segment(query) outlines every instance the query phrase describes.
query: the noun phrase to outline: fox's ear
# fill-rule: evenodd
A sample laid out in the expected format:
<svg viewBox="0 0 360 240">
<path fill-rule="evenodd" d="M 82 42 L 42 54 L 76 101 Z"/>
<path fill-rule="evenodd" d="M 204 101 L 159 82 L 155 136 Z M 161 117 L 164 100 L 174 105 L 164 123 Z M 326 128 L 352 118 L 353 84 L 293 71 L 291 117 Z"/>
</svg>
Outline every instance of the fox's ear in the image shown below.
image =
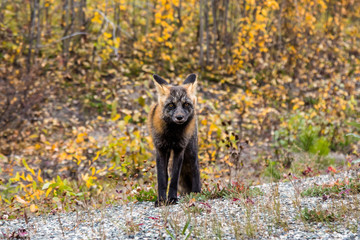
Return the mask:
<svg viewBox="0 0 360 240">
<path fill-rule="evenodd" d="M 169 91 L 169 89 L 167 85 L 168 85 L 168 82 L 159 76 L 155 74 L 154 73 L 153 77 L 156 88 L 159 95 L 168 95 Z"/>
<path fill-rule="evenodd" d="M 157 83 L 161 85 L 166 84 L 164 85 L 168 85 L 168 82 L 159 76 L 155 74 L 154 73 L 153 78 L 156 82 Z"/>
<path fill-rule="evenodd" d="M 194 95 L 196 94 L 197 80 L 197 75 L 193 73 L 189 75 L 188 75 L 184 82 L 183 83 L 184 86 L 187 90 L 189 94 Z"/>
</svg>

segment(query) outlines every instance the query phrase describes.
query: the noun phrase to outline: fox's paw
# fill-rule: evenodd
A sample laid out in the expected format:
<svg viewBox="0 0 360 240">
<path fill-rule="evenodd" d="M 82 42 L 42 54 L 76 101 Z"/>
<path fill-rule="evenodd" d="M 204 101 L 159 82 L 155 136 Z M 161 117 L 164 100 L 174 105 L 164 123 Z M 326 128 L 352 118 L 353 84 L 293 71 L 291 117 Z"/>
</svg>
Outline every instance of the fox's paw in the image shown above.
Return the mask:
<svg viewBox="0 0 360 240">
<path fill-rule="evenodd" d="M 163 201 L 156 200 L 155 203 L 155 207 L 160 207 L 165 205 L 165 201 L 161 200 Z"/>
<path fill-rule="evenodd" d="M 171 198 L 166 201 L 162 201 L 156 200 L 155 203 L 155 207 L 158 207 L 170 205 L 174 205 L 178 203 L 178 198 Z"/>
<path fill-rule="evenodd" d="M 169 198 L 167 202 L 167 205 L 174 205 L 178 203 L 178 198 Z"/>
</svg>

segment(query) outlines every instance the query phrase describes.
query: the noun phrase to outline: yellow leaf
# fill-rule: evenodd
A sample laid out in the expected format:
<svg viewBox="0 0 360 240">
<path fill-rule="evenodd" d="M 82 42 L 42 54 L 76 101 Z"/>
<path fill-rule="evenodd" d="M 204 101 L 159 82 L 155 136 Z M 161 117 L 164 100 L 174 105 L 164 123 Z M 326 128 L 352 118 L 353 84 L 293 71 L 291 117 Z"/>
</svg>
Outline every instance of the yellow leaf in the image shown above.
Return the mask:
<svg viewBox="0 0 360 240">
<path fill-rule="evenodd" d="M 31 212 L 36 212 L 38 207 L 34 204 L 31 204 L 30 209 Z"/>
<path fill-rule="evenodd" d="M 201 122 L 202 125 L 207 125 L 207 120 L 205 119 L 204 118 Z"/>
<path fill-rule="evenodd" d="M 112 121 L 116 121 L 117 120 L 121 117 L 120 114 L 116 114 L 112 119 Z"/>
<path fill-rule="evenodd" d="M 134 131 L 133 133 L 136 138 L 139 139 L 140 137 L 140 131 Z"/>
<path fill-rule="evenodd" d="M 210 125 L 209 132 L 212 132 L 218 129 L 218 126 L 217 128 L 216 124 L 213 123 Z"/>
<path fill-rule="evenodd" d="M 165 45 L 169 47 L 169 48 L 173 48 L 173 46 L 171 42 L 165 42 Z"/>
<path fill-rule="evenodd" d="M 25 159 L 23 159 L 23 162 L 22 160 L 24 166 L 25 166 L 26 169 L 32 173 L 32 175 L 36 176 L 35 175 L 35 171 L 28 166 L 28 164 L 27 164 Z"/>
<path fill-rule="evenodd" d="M 115 163 L 107 170 L 109 171 L 115 168 Z"/>
<path fill-rule="evenodd" d="M 90 136 L 89 137 L 89 141 L 92 143 L 96 143 L 96 141 L 94 137 Z"/>
<path fill-rule="evenodd" d="M 100 169 L 96 171 L 96 174 L 98 174 L 108 169 L 107 168 L 106 166 L 102 169 Z"/>
<path fill-rule="evenodd" d="M 93 160 L 94 161 L 96 161 L 98 158 L 101 152 L 99 151 L 97 151 L 96 155 Z"/>
<path fill-rule="evenodd" d="M 39 182 L 43 183 L 43 180 L 41 176 L 41 169 L 39 169 L 38 173 L 37 178 Z"/>
<path fill-rule="evenodd" d="M 225 162 L 231 167 L 235 166 L 234 165 L 232 162 L 228 161 Z"/>
<path fill-rule="evenodd" d="M 42 146 L 38 143 L 36 143 L 35 146 L 35 150 L 39 150 L 41 147 Z"/>
<path fill-rule="evenodd" d="M 33 180 L 32 176 L 29 174 L 28 174 L 26 178 L 26 180 L 32 182 Z"/>
<path fill-rule="evenodd" d="M 75 150 L 73 146 L 71 146 L 67 148 L 66 151 L 67 153 L 71 153 L 70 154 L 75 152 Z"/>
<path fill-rule="evenodd" d="M 19 171 L 18 173 L 17 171 L 15 177 L 9 179 L 12 181 L 19 181 L 20 179 Z"/>
<path fill-rule="evenodd" d="M 24 180 L 25 182 L 26 180 L 25 175 L 23 171 L 22 174 L 21 173 L 20 178 Z"/>
<path fill-rule="evenodd" d="M 29 202 L 27 202 L 17 195 L 15 197 L 16 201 L 17 201 L 22 204 L 26 204 Z"/>
<path fill-rule="evenodd" d="M 68 157 L 68 155 L 64 152 L 62 152 L 59 157 L 59 158 L 61 161 L 67 159 Z"/>
<path fill-rule="evenodd" d="M 197 199 L 193 198 L 189 200 L 189 205 L 191 205 L 195 203 L 197 201 L 195 200 Z"/>
<path fill-rule="evenodd" d="M 38 135 L 36 134 L 34 134 L 28 137 L 31 139 L 38 138 Z"/>
<path fill-rule="evenodd" d="M 95 12 L 94 16 L 91 20 L 91 22 L 102 23 L 101 19 L 100 18 L 100 14 L 97 12 Z"/>
<path fill-rule="evenodd" d="M 316 116 L 317 116 L 317 112 L 313 111 L 315 112 L 313 112 L 310 114 L 310 118 L 312 118 Z"/>
<path fill-rule="evenodd" d="M 81 133 L 77 136 L 76 143 L 80 143 L 84 141 L 84 136 L 88 135 L 86 134 L 88 133 Z"/>
<path fill-rule="evenodd" d="M 44 196 L 48 197 L 48 196 L 52 190 L 52 187 L 49 187 L 46 192 L 46 195 Z"/>
<path fill-rule="evenodd" d="M 107 39 L 112 37 L 112 34 L 110 33 L 104 32 L 103 36 L 104 34 L 104 38 L 106 38 Z"/>
</svg>

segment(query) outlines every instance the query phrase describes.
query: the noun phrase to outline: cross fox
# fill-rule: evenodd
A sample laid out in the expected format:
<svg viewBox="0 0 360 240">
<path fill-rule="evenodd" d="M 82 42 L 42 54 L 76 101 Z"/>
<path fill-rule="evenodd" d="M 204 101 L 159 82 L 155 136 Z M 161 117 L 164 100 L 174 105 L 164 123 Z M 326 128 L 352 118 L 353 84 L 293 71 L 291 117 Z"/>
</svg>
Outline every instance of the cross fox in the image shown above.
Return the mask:
<svg viewBox="0 0 360 240">
<path fill-rule="evenodd" d="M 153 79 L 155 84 L 158 96 L 158 102 L 153 105 L 149 113 L 148 122 L 149 128 L 156 150 L 156 159 L 158 190 L 158 198 L 155 203 L 155 207 L 165 204 L 177 204 L 177 198 L 178 184 L 181 193 L 200 192 L 201 188 L 200 176 L 198 158 L 198 145 L 197 130 L 196 107 L 197 100 L 196 95 L 197 78 L 196 74 L 190 74 L 180 86 L 171 85 L 165 80 L 157 75 L 153 75 Z M 173 160 L 170 182 L 167 199 L 166 196 L 168 185 L 168 171 L 169 159 L 172 154 Z"/>
</svg>

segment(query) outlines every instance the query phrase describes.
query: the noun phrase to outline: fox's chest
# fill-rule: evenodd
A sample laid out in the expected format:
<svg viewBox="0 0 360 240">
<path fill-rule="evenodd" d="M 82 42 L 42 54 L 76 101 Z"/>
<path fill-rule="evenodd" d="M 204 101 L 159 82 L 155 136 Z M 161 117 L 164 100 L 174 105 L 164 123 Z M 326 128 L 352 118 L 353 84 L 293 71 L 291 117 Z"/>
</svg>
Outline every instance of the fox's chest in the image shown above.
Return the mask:
<svg viewBox="0 0 360 240">
<path fill-rule="evenodd" d="M 170 129 L 165 129 L 165 131 L 154 138 L 155 142 L 155 144 L 158 148 L 175 149 L 180 149 L 185 148 L 188 142 L 188 138 L 185 133 L 184 129 L 181 128 L 175 129 L 168 128 Z"/>
</svg>

